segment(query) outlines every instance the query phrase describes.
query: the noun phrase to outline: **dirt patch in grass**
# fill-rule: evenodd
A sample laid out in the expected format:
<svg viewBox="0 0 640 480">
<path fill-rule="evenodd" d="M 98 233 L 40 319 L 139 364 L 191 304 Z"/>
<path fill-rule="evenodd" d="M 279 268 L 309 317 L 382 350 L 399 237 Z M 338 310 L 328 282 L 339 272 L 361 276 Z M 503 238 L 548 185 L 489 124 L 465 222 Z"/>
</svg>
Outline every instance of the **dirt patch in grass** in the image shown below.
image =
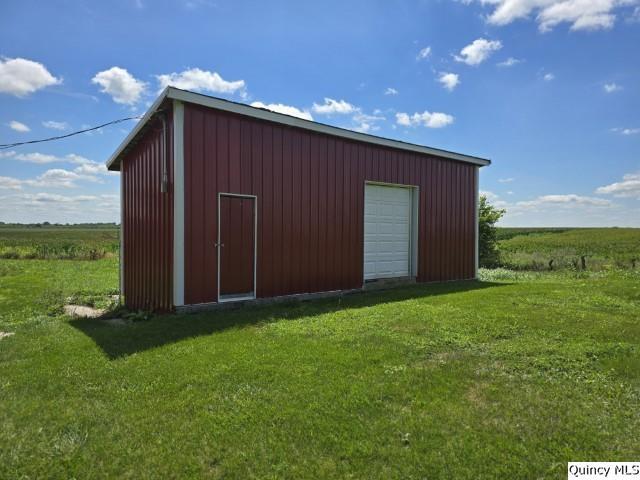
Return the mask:
<svg viewBox="0 0 640 480">
<path fill-rule="evenodd" d="M 63 310 L 65 314 L 75 318 L 99 318 L 105 314 L 105 310 L 82 305 L 65 305 Z"/>
</svg>

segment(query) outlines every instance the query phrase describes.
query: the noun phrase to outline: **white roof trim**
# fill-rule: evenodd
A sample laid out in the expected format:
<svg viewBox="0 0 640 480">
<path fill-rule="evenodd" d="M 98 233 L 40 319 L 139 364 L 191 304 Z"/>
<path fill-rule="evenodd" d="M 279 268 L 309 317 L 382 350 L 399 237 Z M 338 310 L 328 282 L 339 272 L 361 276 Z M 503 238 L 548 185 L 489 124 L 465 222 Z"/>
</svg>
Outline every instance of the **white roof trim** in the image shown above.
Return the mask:
<svg viewBox="0 0 640 480">
<path fill-rule="evenodd" d="M 169 92 L 169 88 L 165 88 L 158 98 L 154 102 L 141 119 L 137 123 L 130 133 L 125 138 L 121 143 L 116 150 L 106 162 L 107 169 L 111 170 L 111 166 L 115 164 L 119 168 L 115 168 L 112 170 L 120 170 L 119 165 L 119 161 L 122 154 L 150 119 L 158 110 L 163 101 L 168 97 Z"/>
<path fill-rule="evenodd" d="M 250 117 L 343 138 L 402 150 L 416 152 L 459 161 L 480 166 L 490 165 L 490 160 L 482 158 L 380 137 L 328 125 L 234 102 L 171 87 L 167 87 L 156 100 L 144 116 L 125 139 L 106 163 L 110 170 L 112 166 L 119 167 L 120 157 L 130 143 L 134 139 L 165 99 L 173 99 Z"/>
</svg>

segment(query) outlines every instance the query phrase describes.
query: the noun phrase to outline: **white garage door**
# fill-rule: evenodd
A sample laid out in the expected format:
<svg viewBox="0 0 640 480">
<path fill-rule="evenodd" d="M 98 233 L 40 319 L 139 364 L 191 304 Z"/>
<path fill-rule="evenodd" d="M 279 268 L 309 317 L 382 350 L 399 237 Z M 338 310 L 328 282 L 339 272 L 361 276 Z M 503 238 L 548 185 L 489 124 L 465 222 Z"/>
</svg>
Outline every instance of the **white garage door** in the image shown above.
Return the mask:
<svg viewBox="0 0 640 480">
<path fill-rule="evenodd" d="M 364 241 L 364 280 L 409 276 L 409 260 L 410 250 L 412 189 L 408 188 L 374 185 L 365 185 L 365 218 Z"/>
</svg>

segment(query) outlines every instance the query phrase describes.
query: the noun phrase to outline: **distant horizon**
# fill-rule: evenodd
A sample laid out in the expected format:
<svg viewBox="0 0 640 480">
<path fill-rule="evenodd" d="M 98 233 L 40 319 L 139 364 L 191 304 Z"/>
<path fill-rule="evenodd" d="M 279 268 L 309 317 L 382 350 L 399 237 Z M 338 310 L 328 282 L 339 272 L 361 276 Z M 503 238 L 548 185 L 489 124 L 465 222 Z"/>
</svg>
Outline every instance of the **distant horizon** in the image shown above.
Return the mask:
<svg viewBox="0 0 640 480">
<path fill-rule="evenodd" d="M 8 222 L 0 220 L 0 226 L 41 226 L 45 225 L 50 226 L 59 226 L 63 227 L 70 226 L 70 227 L 75 226 L 91 225 L 100 226 L 113 226 L 120 227 L 120 222 L 91 222 L 65 223 L 41 222 L 35 222 L 31 223 L 25 222 Z M 640 229 L 640 227 L 634 226 L 528 226 L 504 226 L 497 223 L 497 228 L 510 229 L 546 229 L 550 230 L 567 229 Z"/>
</svg>

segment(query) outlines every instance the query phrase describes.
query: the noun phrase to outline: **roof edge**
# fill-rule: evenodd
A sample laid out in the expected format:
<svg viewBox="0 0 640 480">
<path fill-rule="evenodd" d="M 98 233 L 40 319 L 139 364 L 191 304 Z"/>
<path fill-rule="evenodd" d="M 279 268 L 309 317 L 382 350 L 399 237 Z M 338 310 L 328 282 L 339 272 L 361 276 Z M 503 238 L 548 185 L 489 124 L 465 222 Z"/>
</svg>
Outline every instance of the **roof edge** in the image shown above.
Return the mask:
<svg viewBox="0 0 640 480">
<path fill-rule="evenodd" d="M 170 87 L 166 87 L 157 98 L 127 136 L 125 138 L 106 162 L 106 166 L 108 170 L 116 171 L 120 171 L 120 157 L 126 149 L 129 144 L 133 141 L 138 134 L 144 127 L 154 114 L 158 111 L 160 106 L 167 97 L 168 99 Z"/>
<path fill-rule="evenodd" d="M 492 164 L 489 159 L 459 153 L 441 149 L 429 147 L 358 132 L 296 117 L 244 104 L 202 94 L 170 87 L 166 87 L 135 127 L 123 141 L 106 163 L 108 170 L 119 170 L 120 157 L 130 143 L 155 113 L 166 98 L 198 105 L 272 122 L 356 141 L 425 154 L 472 164 L 482 167 Z"/>
</svg>

